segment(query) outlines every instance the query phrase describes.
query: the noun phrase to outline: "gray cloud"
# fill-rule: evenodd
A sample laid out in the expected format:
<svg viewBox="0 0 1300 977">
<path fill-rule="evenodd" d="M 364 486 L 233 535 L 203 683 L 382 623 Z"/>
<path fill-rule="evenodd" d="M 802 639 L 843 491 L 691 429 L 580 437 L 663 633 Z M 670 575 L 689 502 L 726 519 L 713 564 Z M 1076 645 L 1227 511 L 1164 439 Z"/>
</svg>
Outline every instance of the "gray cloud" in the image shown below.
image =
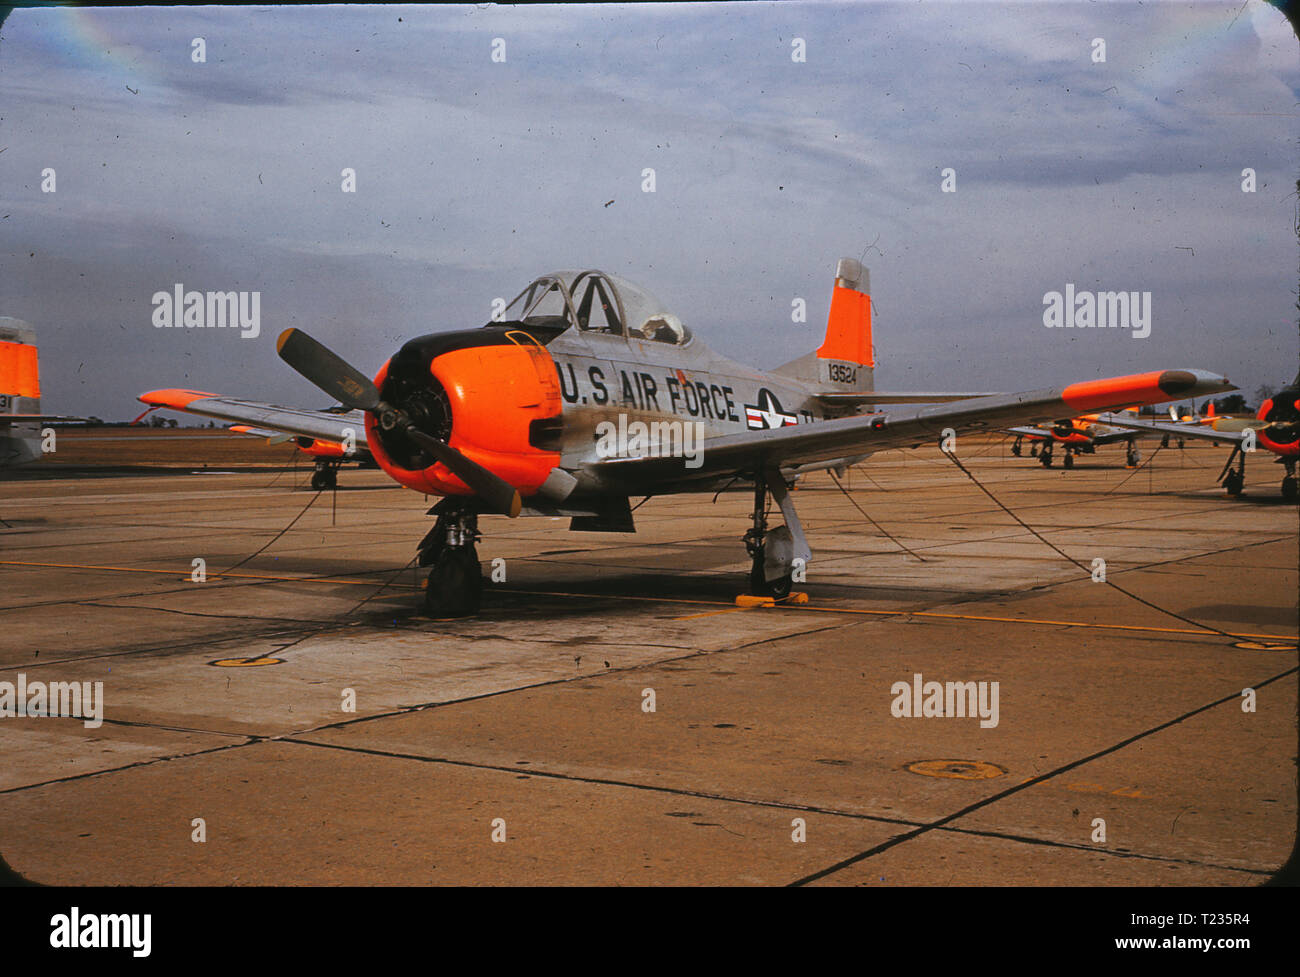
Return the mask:
<svg viewBox="0 0 1300 977">
<path fill-rule="evenodd" d="M 176 384 L 314 405 L 320 396 L 274 358 L 272 334 L 285 324 L 305 326 L 369 368 L 411 334 L 483 323 L 493 297 L 511 295 L 530 277 L 552 268 L 595 265 L 640 281 L 667 300 L 706 341 L 725 353 L 770 367 L 819 344 L 835 258 L 866 253 L 875 286 L 880 384 L 894 387 L 1021 388 L 1149 367 L 1195 365 L 1227 372 L 1247 390 L 1290 377 L 1296 357 L 1294 190 L 1300 73 L 1293 35 L 1274 9 L 1236 4 L 789 4 L 650 6 L 22 9 L 0 30 L 0 311 L 38 326 L 48 408 L 127 417 L 140 390 Z M 1157 314 L 1151 338 L 1067 336 L 1041 327 L 1042 294 L 1065 285 L 1151 290 Z M 161 332 L 149 326 L 149 296 L 179 281 L 191 287 L 261 290 L 264 337 Z M 792 297 L 808 299 L 809 323 L 790 323 Z M 1260 192 L 1240 193 L 1241 169 L 1257 169 Z M 943 167 L 957 170 L 958 193 L 938 192 Z M 58 170 L 58 193 L 40 193 L 42 168 Z M 340 193 L 342 168 L 357 169 L 358 193 Z M 190 62 L 190 40 L 206 39 L 208 63 Z M 1105 37 L 1108 62 L 1092 64 L 1090 42 Z M 657 193 L 640 192 L 642 168 L 656 169 Z M 790 61 L 792 38 L 807 41 L 807 63 Z M 506 41 L 506 64 L 488 58 L 494 37 Z"/>
</svg>

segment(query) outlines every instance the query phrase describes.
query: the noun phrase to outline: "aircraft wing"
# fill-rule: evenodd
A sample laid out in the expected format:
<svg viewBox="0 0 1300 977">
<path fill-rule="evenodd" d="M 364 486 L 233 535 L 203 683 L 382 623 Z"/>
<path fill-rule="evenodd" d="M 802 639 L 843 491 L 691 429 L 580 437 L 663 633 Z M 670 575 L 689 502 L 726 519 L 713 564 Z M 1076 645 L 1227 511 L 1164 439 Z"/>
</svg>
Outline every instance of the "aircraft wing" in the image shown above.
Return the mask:
<svg viewBox="0 0 1300 977">
<path fill-rule="evenodd" d="M 1091 434 L 1093 443 L 1098 446 L 1103 446 L 1114 443 L 1131 440 L 1134 436 L 1135 429 L 1125 427 L 1125 429 Z"/>
<path fill-rule="evenodd" d="M 905 392 L 866 391 L 862 392 L 828 392 L 815 395 L 816 399 L 829 406 L 850 406 L 880 404 L 925 404 L 944 403 L 993 395 L 987 392 Z"/>
<path fill-rule="evenodd" d="M 704 441 L 697 469 L 685 467 L 683 458 L 658 458 L 610 459 L 593 466 L 613 479 L 638 483 L 657 478 L 683 481 L 752 470 L 757 467 L 789 467 L 849 455 L 938 442 L 944 430 L 950 428 L 958 435 L 1022 424 L 1046 424 L 1057 418 L 1170 400 L 1211 395 L 1236 388 L 1223 377 L 1201 370 L 1169 370 L 1075 383 L 1063 388 L 970 398 L 943 405 L 899 408 L 885 412 L 722 436 Z"/>
<path fill-rule="evenodd" d="M 1050 439 L 1054 436 L 1052 430 L 1046 428 L 1034 426 L 1020 426 L 1007 429 L 1008 433 L 1023 437 L 1035 437 L 1039 438 Z"/>
<path fill-rule="evenodd" d="M 1099 421 L 1105 424 L 1184 438 L 1198 438 L 1225 444 L 1238 444 L 1244 439 L 1244 431 L 1216 431 L 1204 425 L 1170 422 L 1148 421 L 1130 415 L 1105 413 L 1099 416 Z"/>
<path fill-rule="evenodd" d="M 274 432 L 305 436 L 324 441 L 343 443 L 350 429 L 357 448 L 368 448 L 362 411 L 355 410 L 344 413 L 286 407 L 223 397 L 215 394 L 183 389 L 164 389 L 141 394 L 138 399 L 147 404 L 232 422 Z"/>
</svg>

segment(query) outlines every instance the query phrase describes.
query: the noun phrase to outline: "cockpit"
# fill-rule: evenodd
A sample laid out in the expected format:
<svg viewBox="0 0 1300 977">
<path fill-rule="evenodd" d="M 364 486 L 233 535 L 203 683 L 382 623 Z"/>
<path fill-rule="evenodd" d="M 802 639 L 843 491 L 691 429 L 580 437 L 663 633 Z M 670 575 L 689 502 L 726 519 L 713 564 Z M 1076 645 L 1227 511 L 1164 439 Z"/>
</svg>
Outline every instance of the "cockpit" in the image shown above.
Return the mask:
<svg viewBox="0 0 1300 977">
<path fill-rule="evenodd" d="M 624 337 L 630 340 L 658 342 L 673 345 L 685 345 L 692 336 L 678 317 L 667 310 L 659 299 L 643 288 L 625 279 L 596 270 L 579 272 L 556 272 L 533 280 L 490 324 L 510 322 L 533 328 L 574 328 L 584 333 Z"/>
</svg>

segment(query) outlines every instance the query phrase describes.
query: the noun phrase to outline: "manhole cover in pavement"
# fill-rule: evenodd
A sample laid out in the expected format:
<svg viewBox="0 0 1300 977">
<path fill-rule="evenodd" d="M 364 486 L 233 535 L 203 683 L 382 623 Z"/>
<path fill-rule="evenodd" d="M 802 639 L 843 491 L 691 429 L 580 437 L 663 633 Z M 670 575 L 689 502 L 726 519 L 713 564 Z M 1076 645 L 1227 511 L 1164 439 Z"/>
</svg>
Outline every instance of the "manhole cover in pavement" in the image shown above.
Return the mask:
<svg viewBox="0 0 1300 977">
<path fill-rule="evenodd" d="M 945 778 L 974 780 L 995 778 L 1007 773 L 1006 768 L 989 762 L 951 759 L 937 759 L 912 762 L 904 765 L 905 770 L 918 775 Z"/>
</svg>

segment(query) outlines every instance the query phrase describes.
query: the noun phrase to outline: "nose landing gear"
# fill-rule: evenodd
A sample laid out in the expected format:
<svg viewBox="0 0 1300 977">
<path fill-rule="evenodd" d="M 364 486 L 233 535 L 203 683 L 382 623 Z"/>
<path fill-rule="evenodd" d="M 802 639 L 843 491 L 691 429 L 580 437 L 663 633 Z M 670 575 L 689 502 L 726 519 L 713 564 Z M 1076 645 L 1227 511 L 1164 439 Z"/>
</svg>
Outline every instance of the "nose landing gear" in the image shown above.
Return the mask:
<svg viewBox="0 0 1300 977">
<path fill-rule="evenodd" d="M 334 460 L 318 459 L 315 464 L 315 470 L 311 479 L 311 488 L 316 491 L 330 490 L 336 487 L 339 462 Z"/>
<path fill-rule="evenodd" d="M 418 565 L 430 568 L 425 584 L 424 610 L 429 616 L 442 619 L 472 616 L 479 611 L 483 582 L 475 543 L 481 536 L 477 529 L 477 512 L 470 504 L 446 497 L 428 512 L 438 516 L 434 526 L 427 534 L 418 547 Z"/>
</svg>

